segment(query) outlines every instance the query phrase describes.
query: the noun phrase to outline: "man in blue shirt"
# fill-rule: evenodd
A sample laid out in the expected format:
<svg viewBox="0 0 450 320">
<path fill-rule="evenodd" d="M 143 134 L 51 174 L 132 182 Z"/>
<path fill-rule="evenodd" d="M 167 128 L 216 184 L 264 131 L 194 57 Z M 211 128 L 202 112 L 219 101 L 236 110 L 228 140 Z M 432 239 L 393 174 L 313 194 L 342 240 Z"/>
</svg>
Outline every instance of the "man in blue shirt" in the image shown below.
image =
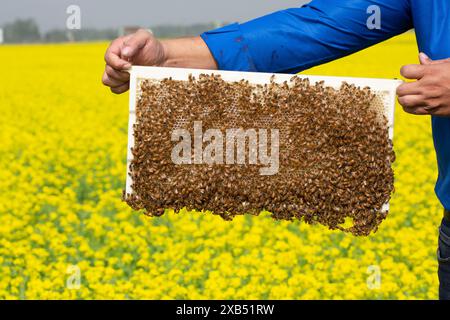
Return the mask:
<svg viewBox="0 0 450 320">
<path fill-rule="evenodd" d="M 431 115 L 434 141 L 438 162 L 439 174 L 435 190 L 446 211 L 440 230 L 438 257 L 441 299 L 450 299 L 450 212 L 450 163 L 450 59 L 450 4 L 448 0 L 314 0 L 306 5 L 281 11 L 241 24 L 233 24 L 204 33 L 199 37 L 159 41 L 147 31 L 141 30 L 134 34 L 116 39 L 106 52 L 105 59 L 107 63 L 102 82 L 111 88 L 112 92 L 120 94 L 127 91 L 129 86 L 129 75 L 125 71 L 131 64 L 229 70 L 293 73 L 348 55 L 414 28 L 420 52 L 420 64 L 403 66 L 400 71 L 403 76 L 414 81 L 400 86 L 397 92 L 400 103 L 406 112 L 419 115 Z M 373 9 L 381 14 L 380 26 L 372 29 L 368 24 L 368 12 Z"/>
</svg>

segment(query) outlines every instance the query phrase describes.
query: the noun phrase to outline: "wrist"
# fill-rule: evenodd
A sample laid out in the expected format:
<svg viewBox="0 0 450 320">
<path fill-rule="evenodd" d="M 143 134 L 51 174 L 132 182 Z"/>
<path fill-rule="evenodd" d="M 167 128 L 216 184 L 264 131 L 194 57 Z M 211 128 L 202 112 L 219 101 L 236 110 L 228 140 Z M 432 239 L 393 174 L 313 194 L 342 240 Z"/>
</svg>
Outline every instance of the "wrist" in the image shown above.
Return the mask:
<svg viewBox="0 0 450 320">
<path fill-rule="evenodd" d="M 160 42 L 162 50 L 162 57 L 161 62 L 159 65 L 159 66 L 164 67 L 170 67 L 170 60 L 172 55 L 170 53 L 170 45 L 168 44 L 168 40 L 161 40 Z"/>
<path fill-rule="evenodd" d="M 193 37 L 189 38 L 185 38 L 165 40 L 161 41 L 162 48 L 164 58 L 161 66 L 166 67 L 191 68 L 206 69 L 217 69 L 217 65 L 205 42 L 199 37 Z"/>
</svg>

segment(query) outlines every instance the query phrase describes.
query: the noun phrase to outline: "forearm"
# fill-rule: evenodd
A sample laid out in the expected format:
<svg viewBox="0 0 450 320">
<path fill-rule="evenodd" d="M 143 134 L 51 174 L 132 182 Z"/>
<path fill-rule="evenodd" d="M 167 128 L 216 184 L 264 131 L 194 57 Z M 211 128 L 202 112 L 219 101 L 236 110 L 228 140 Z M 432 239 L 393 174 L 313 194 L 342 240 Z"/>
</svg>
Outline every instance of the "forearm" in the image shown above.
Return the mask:
<svg viewBox="0 0 450 320">
<path fill-rule="evenodd" d="M 405 31 L 412 27 L 408 0 L 315 0 L 299 8 L 293 8 L 281 11 L 241 24 L 234 24 L 218 29 L 207 32 L 201 35 L 217 62 L 219 69 L 230 70 L 295 73 L 306 69 L 347 55 L 389 38 Z M 382 13 L 382 19 L 381 30 L 370 30 L 367 26 L 368 15 L 367 10 L 370 5 L 378 5 Z"/>
<path fill-rule="evenodd" d="M 188 38 L 184 38 L 165 40 L 161 41 L 164 48 L 165 56 L 163 67 L 192 68 L 217 70 L 217 64 L 208 47 L 204 41 L 199 37 L 190 37 Z"/>
</svg>

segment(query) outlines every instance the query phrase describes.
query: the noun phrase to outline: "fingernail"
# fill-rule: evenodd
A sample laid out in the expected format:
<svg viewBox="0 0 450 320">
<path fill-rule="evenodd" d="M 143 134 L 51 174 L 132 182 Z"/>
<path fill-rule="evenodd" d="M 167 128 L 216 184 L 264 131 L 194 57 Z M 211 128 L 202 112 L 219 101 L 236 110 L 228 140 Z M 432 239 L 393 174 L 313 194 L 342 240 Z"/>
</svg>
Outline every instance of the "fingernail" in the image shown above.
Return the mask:
<svg viewBox="0 0 450 320">
<path fill-rule="evenodd" d="M 430 59 L 425 53 L 421 52 L 420 52 L 419 56 L 421 59 L 430 60 Z"/>
<path fill-rule="evenodd" d="M 131 68 L 132 66 L 132 64 L 130 63 L 128 63 L 124 65 L 123 68 L 124 69 L 126 70 Z"/>
<path fill-rule="evenodd" d="M 132 51 L 130 47 L 126 47 L 122 49 L 122 55 L 125 56 L 131 56 L 131 51 Z"/>
</svg>

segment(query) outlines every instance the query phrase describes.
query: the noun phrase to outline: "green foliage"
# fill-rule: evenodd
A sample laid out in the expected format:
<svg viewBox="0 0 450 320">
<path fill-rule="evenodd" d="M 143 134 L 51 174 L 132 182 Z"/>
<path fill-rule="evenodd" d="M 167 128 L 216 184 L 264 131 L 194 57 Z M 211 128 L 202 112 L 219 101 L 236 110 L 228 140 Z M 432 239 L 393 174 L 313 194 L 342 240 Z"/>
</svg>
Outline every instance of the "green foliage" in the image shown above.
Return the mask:
<svg viewBox="0 0 450 320">
<path fill-rule="evenodd" d="M 39 42 L 41 39 L 41 35 L 37 23 L 32 19 L 18 19 L 13 22 L 6 24 L 3 29 L 4 29 L 4 39 L 5 43 L 28 43 Z"/>
</svg>

